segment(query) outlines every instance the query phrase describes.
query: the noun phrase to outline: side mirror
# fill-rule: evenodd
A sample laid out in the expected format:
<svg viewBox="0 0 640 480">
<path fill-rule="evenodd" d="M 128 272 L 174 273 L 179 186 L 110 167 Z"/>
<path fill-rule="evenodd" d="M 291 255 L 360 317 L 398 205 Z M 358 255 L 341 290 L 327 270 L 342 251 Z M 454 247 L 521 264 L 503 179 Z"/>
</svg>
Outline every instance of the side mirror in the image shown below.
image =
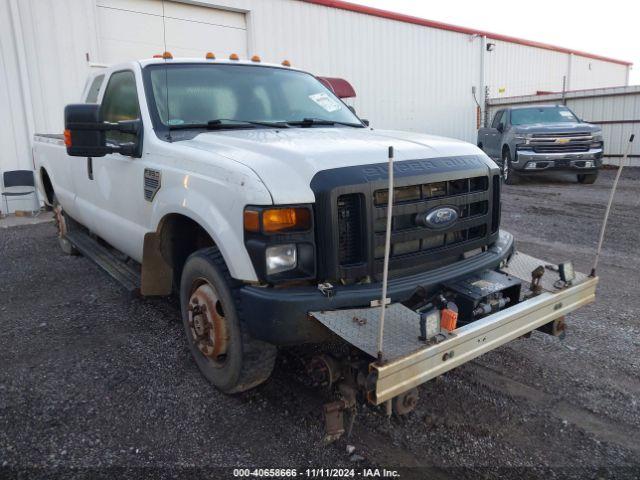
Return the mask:
<svg viewBox="0 0 640 480">
<path fill-rule="evenodd" d="M 68 155 L 84 157 L 102 157 L 110 153 L 120 153 L 124 155 L 139 156 L 139 140 L 141 128 L 141 120 L 133 120 L 110 123 L 102 121 L 99 104 L 72 104 L 65 107 L 65 130 L 64 137 Z M 137 137 L 136 141 L 115 146 L 106 146 L 106 131 L 118 131 L 135 135 Z"/>
<path fill-rule="evenodd" d="M 367 128 L 370 124 L 369 120 L 365 119 L 361 119 L 361 121 Z"/>
<path fill-rule="evenodd" d="M 505 132 L 504 131 L 504 125 L 501 121 L 497 126 L 496 129 L 501 133 Z"/>
<path fill-rule="evenodd" d="M 347 108 L 355 115 L 357 115 L 356 112 L 355 108 L 353 106 L 349 105 L 347 105 Z"/>
</svg>

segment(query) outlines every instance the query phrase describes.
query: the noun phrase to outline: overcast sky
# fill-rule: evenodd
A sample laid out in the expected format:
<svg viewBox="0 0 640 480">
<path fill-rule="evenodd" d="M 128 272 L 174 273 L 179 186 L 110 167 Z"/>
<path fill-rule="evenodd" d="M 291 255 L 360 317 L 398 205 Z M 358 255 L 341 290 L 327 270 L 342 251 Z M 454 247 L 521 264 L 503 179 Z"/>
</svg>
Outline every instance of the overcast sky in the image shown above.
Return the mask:
<svg viewBox="0 0 640 480">
<path fill-rule="evenodd" d="M 349 0 L 355 3 L 403 13 L 423 18 L 542 42 L 632 62 L 634 66 L 630 75 L 630 84 L 640 84 L 640 7 L 634 1 L 610 0 L 597 2 L 586 0 L 536 0 L 512 2 L 506 0 L 489 2 L 466 0 L 427 1 L 419 0 Z"/>
</svg>

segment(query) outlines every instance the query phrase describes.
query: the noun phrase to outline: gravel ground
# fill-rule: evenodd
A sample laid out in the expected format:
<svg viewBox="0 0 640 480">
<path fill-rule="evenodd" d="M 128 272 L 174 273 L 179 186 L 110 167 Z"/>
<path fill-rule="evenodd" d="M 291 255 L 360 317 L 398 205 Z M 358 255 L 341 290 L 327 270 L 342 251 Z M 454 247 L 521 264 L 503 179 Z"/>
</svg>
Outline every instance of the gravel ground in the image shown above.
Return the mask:
<svg viewBox="0 0 640 480">
<path fill-rule="evenodd" d="M 232 397 L 223 395 L 208 385 L 189 356 L 174 299 L 133 299 L 86 258 L 64 256 L 58 248 L 52 223 L 6 229 L 0 235 L 0 476 L 67 476 L 91 478 L 127 473 L 137 476 L 198 476 L 221 479 L 232 473 L 214 467 L 402 467 L 402 478 L 485 478 L 510 477 L 639 478 L 640 466 L 640 301 L 634 290 L 640 282 L 638 233 L 640 229 L 640 168 L 624 171 L 601 260 L 598 301 L 568 317 L 569 332 L 564 342 L 537 332 L 529 339 L 513 342 L 422 386 L 420 406 L 406 418 L 387 420 L 376 409 L 362 408 L 351 437 L 323 447 L 321 406 L 328 396 L 305 386 L 291 355 L 282 354 L 270 381 L 247 393 Z M 503 227 L 515 234 L 521 251 L 556 261 L 572 259 L 580 271 L 589 271 L 613 172 L 604 170 L 595 186 L 578 185 L 569 177 L 542 178 L 505 188 L 503 199 Z M 351 444 L 361 459 L 353 462 L 345 448 Z"/>
</svg>

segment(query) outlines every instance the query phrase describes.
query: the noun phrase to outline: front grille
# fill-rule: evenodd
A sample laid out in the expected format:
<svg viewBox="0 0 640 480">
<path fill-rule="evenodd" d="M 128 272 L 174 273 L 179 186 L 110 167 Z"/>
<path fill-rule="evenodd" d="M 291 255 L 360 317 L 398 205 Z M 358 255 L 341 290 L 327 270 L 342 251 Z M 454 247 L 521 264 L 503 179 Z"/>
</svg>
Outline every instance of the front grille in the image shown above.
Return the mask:
<svg viewBox="0 0 640 480">
<path fill-rule="evenodd" d="M 572 137 L 590 137 L 592 136 L 591 132 L 565 132 L 563 133 L 542 133 L 532 134 L 532 138 L 541 138 Z"/>
<path fill-rule="evenodd" d="M 533 134 L 527 146 L 531 148 L 537 153 L 554 153 L 577 152 L 587 152 L 593 140 L 593 135 L 589 132 L 569 132 L 565 133 L 549 133 Z"/>
<path fill-rule="evenodd" d="M 390 275 L 402 271 L 424 269 L 432 261 L 440 261 L 463 253 L 486 243 L 487 236 L 497 233 L 499 222 L 499 176 L 489 177 L 485 175 L 430 183 L 407 185 L 395 188 L 391 238 L 390 263 Z M 338 234 L 338 262 L 343 272 L 356 264 L 366 262 L 369 252 L 374 268 L 374 277 L 381 272 L 384 254 L 388 189 L 378 189 L 371 196 L 371 205 L 367 208 L 365 195 L 356 193 L 341 195 L 337 198 Z M 458 214 L 458 220 L 446 229 L 436 229 L 420 224 L 419 217 L 440 206 L 454 207 Z M 367 210 L 371 218 L 369 222 L 370 237 L 366 234 Z M 367 238 L 371 239 L 370 244 L 371 251 L 367 252 Z"/>
<path fill-rule="evenodd" d="M 587 145 L 583 144 L 560 144 L 556 145 L 537 145 L 532 148 L 537 153 L 552 153 L 575 152 L 587 152 L 590 148 L 588 144 Z"/>
<path fill-rule="evenodd" d="M 349 194 L 338 197 L 338 235 L 339 243 L 338 247 L 339 263 L 342 265 L 350 265 L 360 263 L 365 260 L 364 255 L 364 238 L 365 219 L 363 214 L 364 206 L 364 196 L 361 194 Z"/>
</svg>

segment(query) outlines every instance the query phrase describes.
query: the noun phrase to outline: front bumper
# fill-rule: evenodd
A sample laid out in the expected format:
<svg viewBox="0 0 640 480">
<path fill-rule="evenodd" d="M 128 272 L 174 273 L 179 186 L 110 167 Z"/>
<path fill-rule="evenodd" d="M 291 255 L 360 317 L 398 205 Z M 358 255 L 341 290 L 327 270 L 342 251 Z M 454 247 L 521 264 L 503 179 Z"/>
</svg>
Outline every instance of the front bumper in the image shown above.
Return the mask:
<svg viewBox="0 0 640 480">
<path fill-rule="evenodd" d="M 522 173 L 526 173 L 549 170 L 593 171 L 601 167 L 603 152 L 602 148 L 598 148 L 582 152 L 539 153 L 532 150 L 527 150 L 517 149 L 516 160 L 512 162 L 513 168 Z"/>
<path fill-rule="evenodd" d="M 239 290 L 242 317 L 251 335 L 255 338 L 277 345 L 290 345 L 306 343 L 318 343 L 331 337 L 329 331 L 318 322 L 309 317 L 309 312 L 350 308 L 368 307 L 372 301 L 380 299 L 381 283 L 371 283 L 340 286 L 335 286 L 331 297 L 324 296 L 315 286 L 306 286 L 283 288 L 268 288 L 246 285 Z M 437 289 L 441 284 L 489 269 L 495 269 L 514 252 L 514 240 L 512 235 L 502 230 L 497 241 L 484 252 L 446 266 L 412 275 L 390 279 L 388 285 L 388 296 L 392 302 L 403 302 L 413 295 L 418 285 L 428 291 Z"/>
<path fill-rule="evenodd" d="M 374 379 L 373 388 L 369 394 L 369 402 L 379 404 L 411 389 L 425 382 L 475 358 L 581 307 L 594 301 L 598 277 L 590 277 L 576 285 L 554 293 L 546 292 L 509 308 L 452 331 L 453 336 L 443 342 L 420 350 L 391 362 L 381 365 L 376 362 L 370 363 L 370 370 Z"/>
</svg>

